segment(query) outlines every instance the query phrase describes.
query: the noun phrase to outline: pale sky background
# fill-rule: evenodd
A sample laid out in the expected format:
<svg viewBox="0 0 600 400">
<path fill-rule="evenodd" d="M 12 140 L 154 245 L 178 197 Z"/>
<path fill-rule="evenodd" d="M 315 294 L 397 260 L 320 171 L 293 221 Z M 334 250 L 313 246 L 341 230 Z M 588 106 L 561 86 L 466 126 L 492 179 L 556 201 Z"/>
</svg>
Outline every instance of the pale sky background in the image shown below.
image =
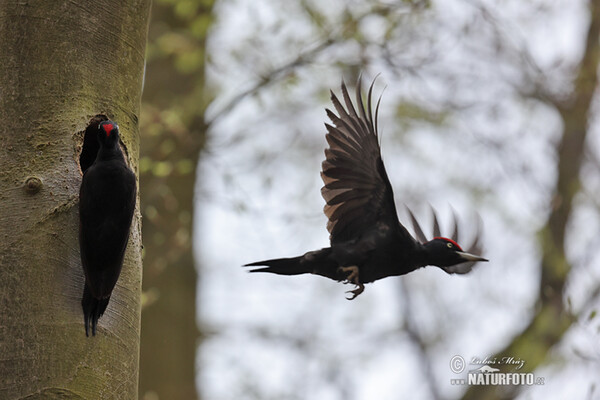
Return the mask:
<svg viewBox="0 0 600 400">
<path fill-rule="evenodd" d="M 395 73 L 373 53 L 369 66 L 363 70 L 365 85 L 380 73 L 373 93 L 383 94 L 379 119 L 384 163 L 393 186 L 400 220 L 408 226 L 403 204 L 410 206 L 424 226 L 430 227 L 429 202 L 443 218 L 442 233 L 450 234 L 451 206 L 459 217 L 463 247 L 467 247 L 475 230 L 475 212 L 484 220 L 484 255 L 491 260 L 466 276 L 451 276 L 433 267 L 366 285 L 366 291 L 354 301 L 346 301 L 344 291 L 354 288 L 312 275 L 290 277 L 267 274 L 248 274 L 240 265 L 262 259 L 294 256 L 329 245 L 319 172 L 325 146 L 325 107 L 330 107 L 327 90 L 338 92 L 342 74 L 330 60 L 356 60 L 357 48 L 350 42 L 327 50 L 313 62 L 296 70 L 294 85 L 275 84 L 246 99 L 214 125 L 199 171 L 196 253 L 201 267 L 199 286 L 199 322 L 208 335 L 199 351 L 199 384 L 204 399 L 428 399 L 432 395 L 425 379 L 422 356 L 403 328 L 407 318 L 426 341 L 436 390 L 442 399 L 458 398 L 466 387 L 450 385 L 450 379 L 465 377 L 451 372 L 450 359 L 456 355 L 485 358 L 501 348 L 529 321 L 537 294 L 539 264 L 534 233 L 546 219 L 549 190 L 555 179 L 553 145 L 562 127 L 555 111 L 539 104 L 521 102 L 513 91 L 526 73 L 495 58 L 486 21 L 474 22 L 476 33 L 459 35 L 461 26 L 475 15 L 472 1 L 436 1 L 410 39 L 399 48 L 409 63 L 434 51 L 440 58 L 420 69 L 419 76 Z M 207 75 L 219 94 L 208 115 L 215 115 L 237 94 L 252 86 L 258 78 L 315 46 L 317 37 L 294 1 L 226 0 L 217 5 L 219 18 L 210 42 L 211 65 Z M 587 28 L 587 13 L 584 1 L 549 1 L 543 11 L 533 9 L 545 2 L 485 1 L 498 17 L 507 49 L 529 49 L 538 68 L 549 71 L 557 60 L 567 65 L 578 60 Z M 549 359 L 552 363 L 535 371 L 546 383 L 523 390 L 522 399 L 586 398 L 592 384 L 599 385 L 598 322 L 577 323 Z M 570 226 L 569 255 L 577 267 L 567 293 L 577 310 L 600 275 L 598 255 L 586 252 L 600 228 L 597 218 L 582 199 Z M 448 99 L 471 106 L 448 117 L 441 126 L 396 119 L 394 106 L 402 99 L 434 105 Z M 383 24 L 374 17 L 363 22 L 360 30 L 374 39 L 382 37 Z M 552 91 L 568 91 L 568 76 L 547 74 Z M 342 1 L 329 1 L 326 13 L 334 19 L 344 7 Z M 591 171 L 583 180 L 593 188 L 600 186 L 597 175 Z M 595 124 L 590 142 L 599 154 L 600 142 Z M 360 10 L 364 3 L 356 1 L 353 9 Z M 456 77 L 450 87 L 447 76 Z"/>
</svg>

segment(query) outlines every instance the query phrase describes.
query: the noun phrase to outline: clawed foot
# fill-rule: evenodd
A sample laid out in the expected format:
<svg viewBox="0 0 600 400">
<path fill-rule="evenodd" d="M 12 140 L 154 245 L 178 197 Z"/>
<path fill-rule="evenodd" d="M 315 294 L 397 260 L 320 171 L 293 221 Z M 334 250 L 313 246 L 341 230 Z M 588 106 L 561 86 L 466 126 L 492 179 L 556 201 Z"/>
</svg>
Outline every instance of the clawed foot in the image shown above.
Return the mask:
<svg viewBox="0 0 600 400">
<path fill-rule="evenodd" d="M 348 291 L 345 293 L 352 293 L 352 296 L 350 297 L 346 297 L 347 300 L 352 300 L 354 299 L 364 291 L 364 286 L 362 283 L 358 283 L 355 290 Z"/>
<path fill-rule="evenodd" d="M 352 283 L 356 285 L 360 284 L 359 283 L 359 270 L 357 266 L 351 266 L 347 267 L 339 267 L 338 270 L 344 273 L 350 273 L 346 276 L 346 280 L 343 282 L 345 283 Z"/>
<path fill-rule="evenodd" d="M 348 300 L 352 300 L 362 293 L 364 290 L 364 286 L 359 280 L 359 270 L 357 266 L 350 266 L 346 267 L 339 267 L 338 270 L 344 273 L 349 273 L 346 278 L 345 283 L 351 283 L 356 285 L 356 289 L 351 291 L 345 293 L 352 293 L 352 297 L 347 297 Z"/>
</svg>

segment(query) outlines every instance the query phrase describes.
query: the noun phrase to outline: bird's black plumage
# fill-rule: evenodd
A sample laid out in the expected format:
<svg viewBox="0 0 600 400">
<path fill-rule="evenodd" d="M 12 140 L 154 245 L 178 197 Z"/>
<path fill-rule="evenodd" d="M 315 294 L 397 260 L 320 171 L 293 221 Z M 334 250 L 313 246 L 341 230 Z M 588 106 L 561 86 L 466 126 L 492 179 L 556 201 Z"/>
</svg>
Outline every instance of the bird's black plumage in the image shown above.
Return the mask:
<svg viewBox="0 0 600 400">
<path fill-rule="evenodd" d="M 356 109 L 343 82 L 341 88 L 345 108 L 335 94 L 331 91 L 331 99 L 337 114 L 327 109 L 327 115 L 333 124 L 325 124 L 327 130 L 326 139 L 329 145 L 325 152 L 321 175 L 324 183 L 321 193 L 326 202 L 324 212 L 328 219 L 327 228 L 330 234 L 331 247 L 307 253 L 300 257 L 266 260 L 248 264 L 245 266 L 264 266 L 250 272 L 268 272 L 285 275 L 309 273 L 320 275 L 339 281 L 345 281 L 357 285 L 357 289 L 352 292 L 354 298 L 364 290 L 363 284 L 390 276 L 402 275 L 427 265 L 435 265 L 450 273 L 468 273 L 476 261 L 488 261 L 479 256 L 481 250 L 477 238 L 469 251 L 476 254 L 464 252 L 456 241 L 457 237 L 456 222 L 453 239 L 441 237 L 437 218 L 434 213 L 434 238 L 428 241 L 411 212 L 410 214 L 418 240 L 414 239 L 398 219 L 393 193 L 380 153 L 377 120 L 379 105 L 378 100 L 373 116 L 372 101 L 373 84 L 369 87 L 366 110 L 363 103 L 360 79 L 356 91 Z"/>
<path fill-rule="evenodd" d="M 96 334 L 98 318 L 105 312 L 113 289 L 119 277 L 121 271 L 136 200 L 136 177 L 127 164 L 119 144 L 119 132 L 117 124 L 112 121 L 103 121 L 98 126 L 98 139 L 100 147 L 94 162 L 84 173 L 80 189 L 80 205 L 79 209 L 80 223 L 79 237 L 81 258 L 85 277 L 85 284 L 82 301 L 86 336 L 91 326 L 92 335 Z"/>
</svg>

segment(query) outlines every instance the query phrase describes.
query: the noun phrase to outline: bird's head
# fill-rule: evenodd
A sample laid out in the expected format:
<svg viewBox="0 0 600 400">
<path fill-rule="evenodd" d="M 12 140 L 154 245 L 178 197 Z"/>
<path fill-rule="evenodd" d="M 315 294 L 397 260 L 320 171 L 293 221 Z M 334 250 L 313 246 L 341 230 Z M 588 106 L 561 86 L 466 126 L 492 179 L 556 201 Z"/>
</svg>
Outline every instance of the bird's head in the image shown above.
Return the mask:
<svg viewBox="0 0 600 400">
<path fill-rule="evenodd" d="M 113 146 L 118 143 L 119 137 L 119 127 L 114 121 L 108 120 L 106 121 L 102 121 L 98 126 L 98 138 L 101 145 L 108 146 Z"/>
<path fill-rule="evenodd" d="M 428 260 L 430 264 L 443 268 L 467 262 L 489 261 L 487 259 L 471 253 L 465 252 L 457 242 L 451 239 L 443 237 L 435 237 L 434 239 L 423 244 L 425 249 L 428 254 Z"/>
<path fill-rule="evenodd" d="M 464 251 L 458 243 L 458 227 L 456 216 L 454 216 L 454 229 L 451 238 L 443 237 L 440 232 L 441 230 L 435 210 L 431 208 L 433 219 L 433 239 L 428 241 L 419 224 L 411 211 L 407 208 L 408 213 L 412 221 L 416 236 L 423 249 L 422 260 L 423 265 L 434 265 L 439 267 L 446 272 L 450 274 L 465 274 L 471 271 L 474 265 L 480 261 L 489 261 L 480 256 L 482 249 L 480 243 L 481 220 L 478 217 L 477 230 L 473 243 L 467 247 L 470 250 Z"/>
</svg>

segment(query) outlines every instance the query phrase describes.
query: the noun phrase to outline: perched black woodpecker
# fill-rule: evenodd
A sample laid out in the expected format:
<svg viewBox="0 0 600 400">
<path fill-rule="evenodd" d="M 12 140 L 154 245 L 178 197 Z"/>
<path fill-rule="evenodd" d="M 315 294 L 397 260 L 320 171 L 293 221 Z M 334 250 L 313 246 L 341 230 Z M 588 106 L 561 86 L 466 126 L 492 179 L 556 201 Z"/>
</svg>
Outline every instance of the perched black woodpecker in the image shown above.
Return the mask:
<svg viewBox="0 0 600 400">
<path fill-rule="evenodd" d="M 367 110 L 363 104 L 360 78 L 356 90 L 356 109 L 343 82 L 341 88 L 345 108 L 332 91 L 331 99 L 337 114 L 327 109 L 326 113 L 333 125 L 325 124 L 327 131 L 326 137 L 329 147 L 325 152 L 321 175 L 325 186 L 320 190 L 326 203 L 324 211 L 328 219 L 327 228 L 330 234 L 330 247 L 310 252 L 298 257 L 266 260 L 252 263 L 245 266 L 265 266 L 251 270 L 251 272 L 267 272 L 284 275 L 293 275 L 309 273 L 356 285 L 349 299 L 353 299 L 364 291 L 364 284 L 387 277 L 402 275 L 428 265 L 436 266 L 451 274 L 463 274 L 469 272 L 477 261 L 488 261 L 480 256 L 479 229 L 468 251 L 464 251 L 457 242 L 458 236 L 456 221 L 452 238 L 442 237 L 434 211 L 434 239 L 427 240 L 413 214 L 409 212 L 418 241 L 398 220 L 392 188 L 381 157 L 378 135 L 377 119 L 380 99 L 377 103 L 373 117 L 372 100 L 373 81 L 368 92 Z"/>
<path fill-rule="evenodd" d="M 108 120 L 100 123 L 98 127 L 98 139 L 100 146 L 94 162 L 84 173 L 80 189 L 80 201 L 79 212 L 80 220 L 79 239 L 82 264 L 85 276 L 85 283 L 82 300 L 86 336 L 89 336 L 90 326 L 92 335 L 96 334 L 98 320 L 106 310 L 110 297 L 121 271 L 136 201 L 136 177 L 126 162 L 119 143 L 119 128 L 115 122 Z"/>
</svg>

